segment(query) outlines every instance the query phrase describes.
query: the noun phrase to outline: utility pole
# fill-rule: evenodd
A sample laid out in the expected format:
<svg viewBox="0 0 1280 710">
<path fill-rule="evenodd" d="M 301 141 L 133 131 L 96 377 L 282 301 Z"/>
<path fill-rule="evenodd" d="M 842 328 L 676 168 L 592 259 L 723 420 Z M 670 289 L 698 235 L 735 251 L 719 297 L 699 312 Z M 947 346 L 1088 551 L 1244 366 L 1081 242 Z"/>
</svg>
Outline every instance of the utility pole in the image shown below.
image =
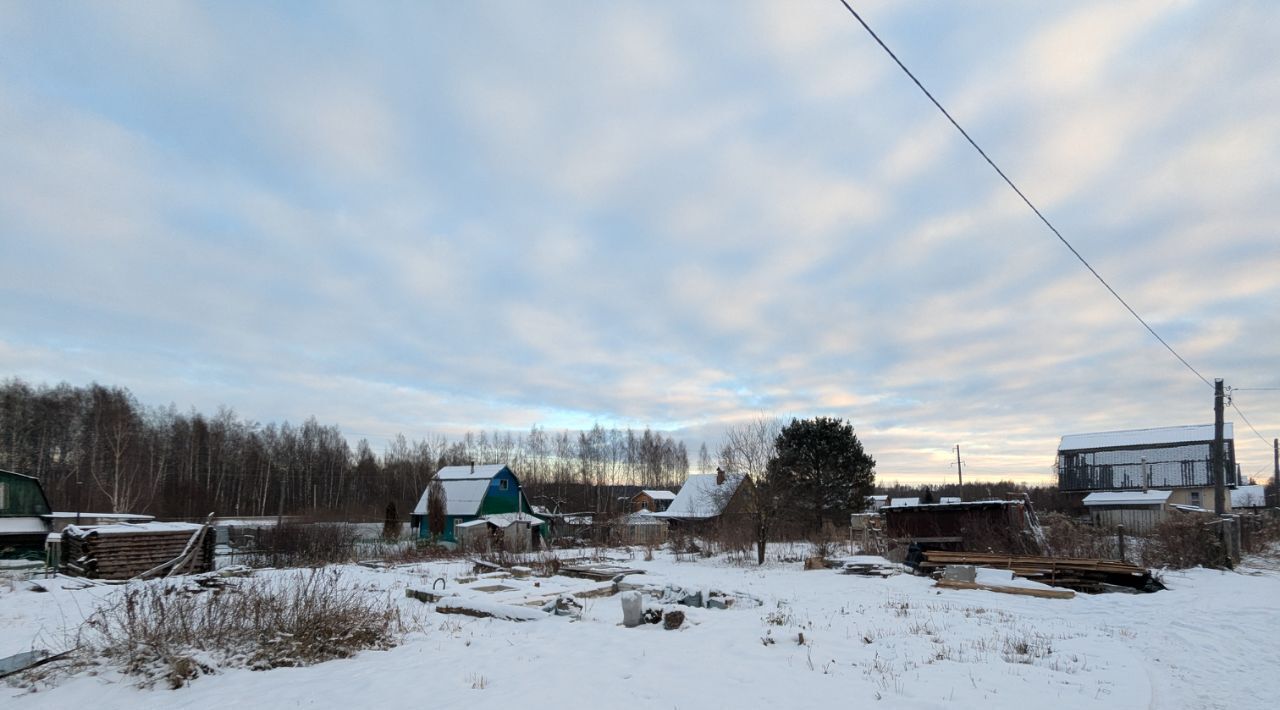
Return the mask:
<svg viewBox="0 0 1280 710">
<path fill-rule="evenodd" d="M 960 446 L 958 443 L 955 447 L 956 455 L 956 461 L 957 469 L 959 480 L 959 484 L 962 488 L 963 484 L 962 463 L 960 456 Z"/>
<path fill-rule="evenodd" d="M 1274 484 L 1276 499 L 1276 505 L 1280 508 L 1280 438 L 1273 439 L 1274 467 Z"/>
<path fill-rule="evenodd" d="M 1226 505 L 1225 501 L 1224 468 L 1225 463 L 1224 450 L 1224 384 L 1222 379 L 1217 378 L 1214 385 L 1215 389 L 1215 433 L 1212 454 L 1212 458 L 1214 489 L 1214 510 L 1216 515 L 1220 516 L 1224 514 Z"/>
</svg>

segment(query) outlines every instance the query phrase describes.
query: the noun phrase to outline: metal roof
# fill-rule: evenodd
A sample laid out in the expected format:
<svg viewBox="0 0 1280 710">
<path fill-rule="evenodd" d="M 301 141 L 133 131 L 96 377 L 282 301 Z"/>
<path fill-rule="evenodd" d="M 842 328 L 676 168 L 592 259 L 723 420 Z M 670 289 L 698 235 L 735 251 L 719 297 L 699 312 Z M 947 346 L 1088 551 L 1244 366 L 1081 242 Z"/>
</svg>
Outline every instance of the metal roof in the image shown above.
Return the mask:
<svg viewBox="0 0 1280 710">
<path fill-rule="evenodd" d="M 1063 435 L 1058 451 L 1071 451 L 1112 448 L 1148 446 L 1210 441 L 1214 440 L 1214 424 L 1207 424 L 1089 433 Z M 1233 439 L 1233 427 L 1231 422 L 1224 422 L 1224 439 Z"/>
<path fill-rule="evenodd" d="M 449 466 L 439 469 L 436 474 L 436 478 L 442 481 L 449 480 L 462 480 L 491 479 L 507 466 L 503 464 L 491 464 L 487 465 L 471 465 Z"/>
<path fill-rule="evenodd" d="M 489 477 L 469 480 L 441 480 L 440 483 L 444 491 L 446 503 L 446 515 L 455 516 L 465 516 L 476 515 L 490 483 Z M 429 485 L 423 492 L 413 512 L 414 515 L 427 515 L 430 490 Z"/>
<path fill-rule="evenodd" d="M 1120 505 L 1158 505 L 1167 501 L 1171 494 L 1169 490 L 1150 490 L 1146 491 L 1118 491 L 1096 492 L 1090 494 L 1083 499 L 1084 506 Z"/>
</svg>

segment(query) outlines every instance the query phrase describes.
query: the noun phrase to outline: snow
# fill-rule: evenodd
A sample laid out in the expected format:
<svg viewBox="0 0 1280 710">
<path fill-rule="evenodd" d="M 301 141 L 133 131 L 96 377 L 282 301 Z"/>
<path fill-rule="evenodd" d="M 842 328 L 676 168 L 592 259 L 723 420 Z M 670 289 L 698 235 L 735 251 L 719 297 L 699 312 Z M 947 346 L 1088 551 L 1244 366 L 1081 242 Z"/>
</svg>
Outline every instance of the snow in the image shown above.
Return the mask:
<svg viewBox="0 0 1280 710">
<path fill-rule="evenodd" d="M 902 574 L 882 579 L 802 569 L 799 563 L 754 565 L 722 558 L 678 558 L 662 551 L 651 561 L 623 556 L 615 561 L 645 570 L 644 582 L 749 594 L 765 605 L 713 609 L 677 607 L 687 615 L 682 629 L 669 632 L 654 624 L 624 629 L 618 597 L 581 598 L 582 619 L 545 614 L 516 600 L 534 589 L 550 595 L 584 581 L 549 578 L 485 580 L 466 585 L 455 580 L 470 573 L 470 564 L 442 561 L 378 569 L 343 565 L 342 574 L 374 598 L 397 598 L 403 618 L 416 627 L 401 646 L 310 667 L 253 671 L 240 668 L 198 678 L 183 690 L 141 690 L 107 667 L 83 672 L 34 693 L 3 687 L 5 709 L 158 708 L 397 707 L 426 697 L 433 707 L 673 708 L 699 710 L 720 708 L 873 706 L 893 709 L 968 708 L 1020 710 L 1027 707 L 1177 710 L 1280 707 L 1280 686 L 1264 681 L 1280 663 L 1280 618 L 1272 608 L 1280 592 L 1280 565 L 1249 561 L 1240 571 L 1193 570 L 1162 573 L 1169 590 L 1153 594 L 1078 595 L 1068 600 L 935 588 L 931 579 Z M 80 587 L 79 581 L 54 578 L 47 593 L 30 592 L 24 582 L 0 587 L 0 656 L 43 647 L 58 651 L 72 644 L 81 619 L 98 606 L 116 602 L 127 586 Z M 531 624 L 438 613 L 433 605 L 403 598 L 405 586 L 428 588 L 442 575 L 458 601 L 477 609 L 527 608 L 540 619 Z M 473 588 L 497 583 L 513 589 L 483 596 Z M 1221 599 L 1231 599 L 1231 614 L 1217 612 Z"/>
<path fill-rule="evenodd" d="M 42 518 L 35 516 L 24 516 L 20 517 L 0 517 L 0 533 L 18 534 L 27 533 L 41 533 L 48 532 L 49 526 Z"/>
<path fill-rule="evenodd" d="M 468 465 L 458 466 L 450 466 L 439 469 L 435 477 L 441 481 L 458 480 L 480 480 L 489 481 L 507 466 L 502 464 L 472 466 Z"/>
<path fill-rule="evenodd" d="M 1265 507 L 1266 503 L 1265 498 L 1265 487 L 1261 485 L 1249 485 L 1245 486 L 1240 486 L 1230 491 L 1232 508 L 1242 508 Z"/>
<path fill-rule="evenodd" d="M 658 517 L 690 519 L 703 519 L 717 516 L 732 497 L 737 488 L 746 477 L 742 474 L 731 473 L 725 475 L 725 483 L 717 484 L 717 474 L 694 474 L 688 478 L 666 511 L 655 513 Z"/>
<path fill-rule="evenodd" d="M 1160 490 L 1149 490 L 1147 491 L 1131 491 L 1097 492 L 1091 493 L 1083 499 L 1084 506 L 1118 505 L 1160 505 L 1167 501 L 1172 491 Z"/>
<path fill-rule="evenodd" d="M 160 532 L 180 532 L 193 533 L 204 527 L 200 524 L 176 522 L 149 522 L 147 523 L 121 523 L 108 525 L 86 526 L 69 525 L 65 528 L 64 533 L 73 535 L 82 536 L 94 533 L 101 535 L 113 535 L 140 534 Z"/>
<path fill-rule="evenodd" d="M 889 501 L 887 507 L 914 507 L 920 505 L 919 498 L 917 497 L 901 497 L 897 498 L 894 498 Z"/>
<path fill-rule="evenodd" d="M 1211 441 L 1215 438 L 1214 424 L 1208 424 L 1090 433 L 1063 435 L 1058 451 L 1070 451 L 1117 447 L 1126 447 Z M 1233 424 L 1227 421 L 1224 426 L 1224 439 L 1233 439 Z"/>
<path fill-rule="evenodd" d="M 441 486 L 444 490 L 446 501 L 446 515 L 455 516 L 471 516 L 477 513 L 483 500 L 490 483 L 489 477 L 481 479 L 459 479 L 441 480 Z M 413 512 L 414 515 L 428 515 L 429 486 L 423 492 Z"/>
<path fill-rule="evenodd" d="M 543 525 L 546 521 L 526 513 L 502 513 L 482 516 L 482 519 L 491 523 L 500 528 L 505 528 L 516 522 L 524 522 L 534 526 Z"/>
<path fill-rule="evenodd" d="M 647 489 L 640 491 L 647 495 L 654 500 L 675 500 L 677 494 L 666 490 L 652 490 Z"/>
</svg>

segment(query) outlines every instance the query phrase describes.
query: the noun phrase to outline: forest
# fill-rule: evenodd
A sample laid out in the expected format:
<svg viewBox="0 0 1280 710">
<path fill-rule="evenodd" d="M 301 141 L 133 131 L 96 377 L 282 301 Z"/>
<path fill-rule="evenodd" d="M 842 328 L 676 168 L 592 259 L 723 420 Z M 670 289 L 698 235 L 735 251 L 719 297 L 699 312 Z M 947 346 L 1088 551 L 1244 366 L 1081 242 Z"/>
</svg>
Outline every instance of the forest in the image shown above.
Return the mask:
<svg viewBox="0 0 1280 710">
<path fill-rule="evenodd" d="M 219 516 L 303 515 L 349 519 L 381 519 L 391 503 L 404 519 L 434 472 L 444 465 L 505 462 L 517 472 L 531 500 L 586 510 L 613 511 L 617 506 L 614 487 L 624 484 L 674 488 L 685 480 L 690 465 L 684 443 L 660 432 L 596 427 L 585 431 L 548 431 L 535 425 L 526 432 L 469 432 L 453 437 L 438 433 L 399 434 L 378 452 L 364 439 L 352 447 L 337 424 L 323 424 L 312 417 L 301 423 L 261 423 L 243 418 L 226 406 L 211 414 L 141 404 L 128 389 L 94 383 L 87 386 L 30 384 L 19 378 L 0 382 L 0 468 L 38 477 L 56 510 L 147 513 L 162 518 L 200 518 L 213 511 Z"/>
</svg>

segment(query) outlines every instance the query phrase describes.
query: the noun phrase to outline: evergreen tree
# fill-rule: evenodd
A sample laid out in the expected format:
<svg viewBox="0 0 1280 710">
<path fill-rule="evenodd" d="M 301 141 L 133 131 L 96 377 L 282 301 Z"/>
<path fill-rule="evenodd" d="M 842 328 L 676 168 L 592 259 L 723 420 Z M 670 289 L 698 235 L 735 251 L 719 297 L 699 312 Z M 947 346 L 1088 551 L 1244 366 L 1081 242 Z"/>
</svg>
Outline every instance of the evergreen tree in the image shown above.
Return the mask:
<svg viewBox="0 0 1280 710">
<path fill-rule="evenodd" d="M 851 425 L 838 418 L 819 417 L 812 419 L 791 421 L 776 438 L 776 455 L 769 463 L 769 476 L 776 486 L 786 490 L 791 509 L 802 520 L 809 520 L 816 529 L 820 529 L 824 520 L 843 520 L 848 513 L 862 511 L 874 485 L 874 459 L 865 452 Z"/>
</svg>

